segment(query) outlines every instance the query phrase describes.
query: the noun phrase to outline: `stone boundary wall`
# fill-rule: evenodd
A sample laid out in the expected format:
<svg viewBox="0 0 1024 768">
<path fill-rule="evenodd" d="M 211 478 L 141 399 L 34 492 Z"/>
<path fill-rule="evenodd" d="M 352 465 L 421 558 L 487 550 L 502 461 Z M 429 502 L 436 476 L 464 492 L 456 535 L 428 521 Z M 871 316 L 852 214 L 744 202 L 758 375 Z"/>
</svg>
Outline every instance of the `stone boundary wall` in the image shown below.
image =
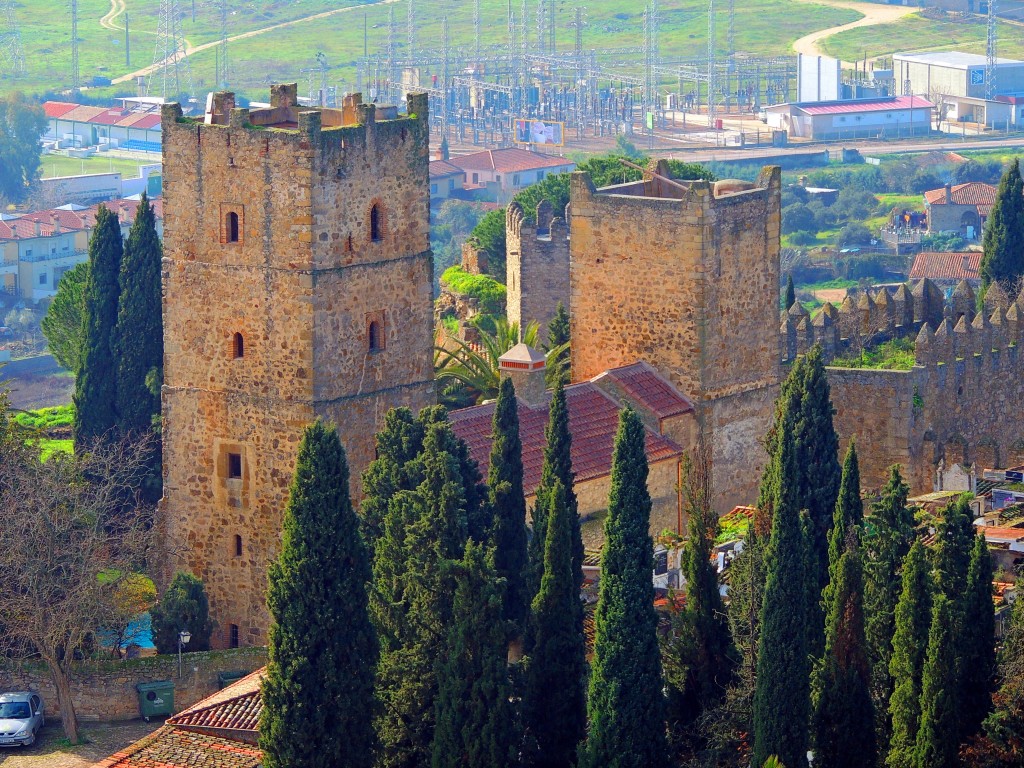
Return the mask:
<svg viewBox="0 0 1024 768">
<path fill-rule="evenodd" d="M 136 684 L 172 680 L 175 685 L 174 709 L 178 712 L 219 691 L 218 674 L 222 672 L 254 671 L 267 663 L 267 648 L 250 647 L 229 650 L 188 653 L 182 655 L 182 678 L 178 678 L 178 659 L 176 654 L 125 660 L 101 660 L 76 663 L 71 672 L 72 694 L 78 716 L 82 721 L 111 721 L 130 720 L 140 717 Z M 46 666 L 39 662 L 20 662 L 0 661 L 0 690 L 26 690 L 39 693 L 43 699 L 47 716 L 56 719 L 60 714 L 55 687 Z"/>
</svg>

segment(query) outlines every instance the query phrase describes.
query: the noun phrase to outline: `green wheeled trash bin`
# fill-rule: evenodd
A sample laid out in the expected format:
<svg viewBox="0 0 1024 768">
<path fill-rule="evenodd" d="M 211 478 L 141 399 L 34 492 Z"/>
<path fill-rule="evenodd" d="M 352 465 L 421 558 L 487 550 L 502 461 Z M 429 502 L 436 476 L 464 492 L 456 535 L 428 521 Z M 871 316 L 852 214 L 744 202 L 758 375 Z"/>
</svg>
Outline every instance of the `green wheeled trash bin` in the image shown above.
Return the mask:
<svg viewBox="0 0 1024 768">
<path fill-rule="evenodd" d="M 140 683 L 136 685 L 139 698 L 140 713 L 147 723 L 152 717 L 166 717 L 174 714 L 174 681 L 167 680 L 148 683 Z"/>
</svg>

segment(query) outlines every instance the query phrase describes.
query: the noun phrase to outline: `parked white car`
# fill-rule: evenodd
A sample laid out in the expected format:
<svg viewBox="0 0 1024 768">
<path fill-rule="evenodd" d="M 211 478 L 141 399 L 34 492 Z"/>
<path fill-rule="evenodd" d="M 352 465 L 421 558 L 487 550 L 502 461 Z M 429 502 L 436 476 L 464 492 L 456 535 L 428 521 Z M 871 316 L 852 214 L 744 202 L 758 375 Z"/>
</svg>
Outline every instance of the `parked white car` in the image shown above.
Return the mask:
<svg viewBox="0 0 1024 768">
<path fill-rule="evenodd" d="M 39 695 L 29 692 L 12 692 L 0 694 L 0 746 L 31 746 L 35 741 L 39 731 L 45 723 L 45 718 L 42 699 Z"/>
</svg>

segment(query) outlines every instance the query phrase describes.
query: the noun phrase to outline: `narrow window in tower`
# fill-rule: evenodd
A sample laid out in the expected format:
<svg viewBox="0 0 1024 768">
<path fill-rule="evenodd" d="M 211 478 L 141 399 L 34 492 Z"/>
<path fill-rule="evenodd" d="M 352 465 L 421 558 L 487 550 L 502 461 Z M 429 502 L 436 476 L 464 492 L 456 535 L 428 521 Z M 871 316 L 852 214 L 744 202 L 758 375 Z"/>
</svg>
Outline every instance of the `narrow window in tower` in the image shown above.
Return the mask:
<svg viewBox="0 0 1024 768">
<path fill-rule="evenodd" d="M 368 348 L 369 352 L 378 352 L 383 350 L 385 343 L 380 322 L 376 321 L 371 321 L 368 328 Z"/>
<path fill-rule="evenodd" d="M 242 536 L 236 534 L 234 537 L 234 553 L 236 557 L 242 556 L 243 552 L 243 545 Z"/>
<path fill-rule="evenodd" d="M 232 347 L 232 357 L 236 359 L 244 357 L 244 339 L 242 334 L 238 332 L 233 334 Z"/>
<path fill-rule="evenodd" d="M 229 641 L 229 648 L 238 648 L 240 644 L 239 637 L 239 627 L 235 624 L 230 624 Z"/>
<path fill-rule="evenodd" d="M 234 243 L 239 242 L 239 218 L 237 212 L 232 211 L 227 214 L 226 228 L 227 232 L 227 241 Z"/>
<path fill-rule="evenodd" d="M 228 453 L 228 479 L 241 479 L 242 475 L 242 457 L 240 453 Z"/>
<path fill-rule="evenodd" d="M 381 239 L 380 216 L 379 206 L 375 204 L 371 207 L 370 214 L 370 237 L 371 241 L 378 241 Z"/>
</svg>

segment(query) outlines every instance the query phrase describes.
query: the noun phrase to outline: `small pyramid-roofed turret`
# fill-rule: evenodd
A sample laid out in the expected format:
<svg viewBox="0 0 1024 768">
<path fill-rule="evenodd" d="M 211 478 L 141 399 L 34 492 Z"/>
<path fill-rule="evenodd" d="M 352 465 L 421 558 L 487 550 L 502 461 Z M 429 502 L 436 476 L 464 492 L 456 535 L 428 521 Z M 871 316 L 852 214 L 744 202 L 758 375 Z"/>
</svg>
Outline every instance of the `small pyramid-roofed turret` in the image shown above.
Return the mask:
<svg viewBox="0 0 1024 768">
<path fill-rule="evenodd" d="M 816 327 L 830 327 L 835 325 L 836 321 L 832 314 L 825 311 L 824 305 L 819 312 L 812 317 L 812 325 Z"/>
<path fill-rule="evenodd" d="M 865 292 L 861 292 L 859 298 L 857 302 L 857 307 L 860 309 L 870 309 L 872 305 L 871 299 L 867 291 L 863 291 Z"/>
<path fill-rule="evenodd" d="M 975 300 L 975 294 L 969 283 L 964 279 L 957 284 L 952 296 L 957 296 L 968 297 Z"/>
<path fill-rule="evenodd" d="M 960 317 L 954 329 L 954 333 L 963 334 L 971 334 L 971 324 L 967 320 L 966 315 Z"/>
<path fill-rule="evenodd" d="M 1010 305 L 1010 298 L 1006 291 L 998 282 L 994 282 L 988 288 L 985 293 L 984 300 L 984 306 L 989 314 L 997 307 L 1006 308 Z"/>
<path fill-rule="evenodd" d="M 974 330 L 979 331 L 986 330 L 986 331 L 991 329 L 992 325 L 988 316 L 983 312 L 979 312 L 975 317 L 971 324 Z"/>
<path fill-rule="evenodd" d="M 931 329 L 927 324 L 923 324 L 915 340 L 915 359 L 918 364 L 923 365 L 934 363 L 933 335 Z"/>
<path fill-rule="evenodd" d="M 792 317 L 797 318 L 810 314 L 807 310 L 800 301 L 796 301 L 788 310 L 788 314 Z"/>
<path fill-rule="evenodd" d="M 856 304 L 851 296 L 847 295 L 841 304 L 839 312 L 844 313 L 852 313 L 857 309 Z"/>
<path fill-rule="evenodd" d="M 875 298 L 875 305 L 881 308 L 891 308 L 894 304 L 894 302 L 891 295 L 887 289 L 883 287 L 878 292 Z"/>
<path fill-rule="evenodd" d="M 838 320 L 839 312 L 835 305 L 828 301 L 826 301 L 822 306 L 819 314 L 828 316 L 833 322 Z"/>
</svg>

